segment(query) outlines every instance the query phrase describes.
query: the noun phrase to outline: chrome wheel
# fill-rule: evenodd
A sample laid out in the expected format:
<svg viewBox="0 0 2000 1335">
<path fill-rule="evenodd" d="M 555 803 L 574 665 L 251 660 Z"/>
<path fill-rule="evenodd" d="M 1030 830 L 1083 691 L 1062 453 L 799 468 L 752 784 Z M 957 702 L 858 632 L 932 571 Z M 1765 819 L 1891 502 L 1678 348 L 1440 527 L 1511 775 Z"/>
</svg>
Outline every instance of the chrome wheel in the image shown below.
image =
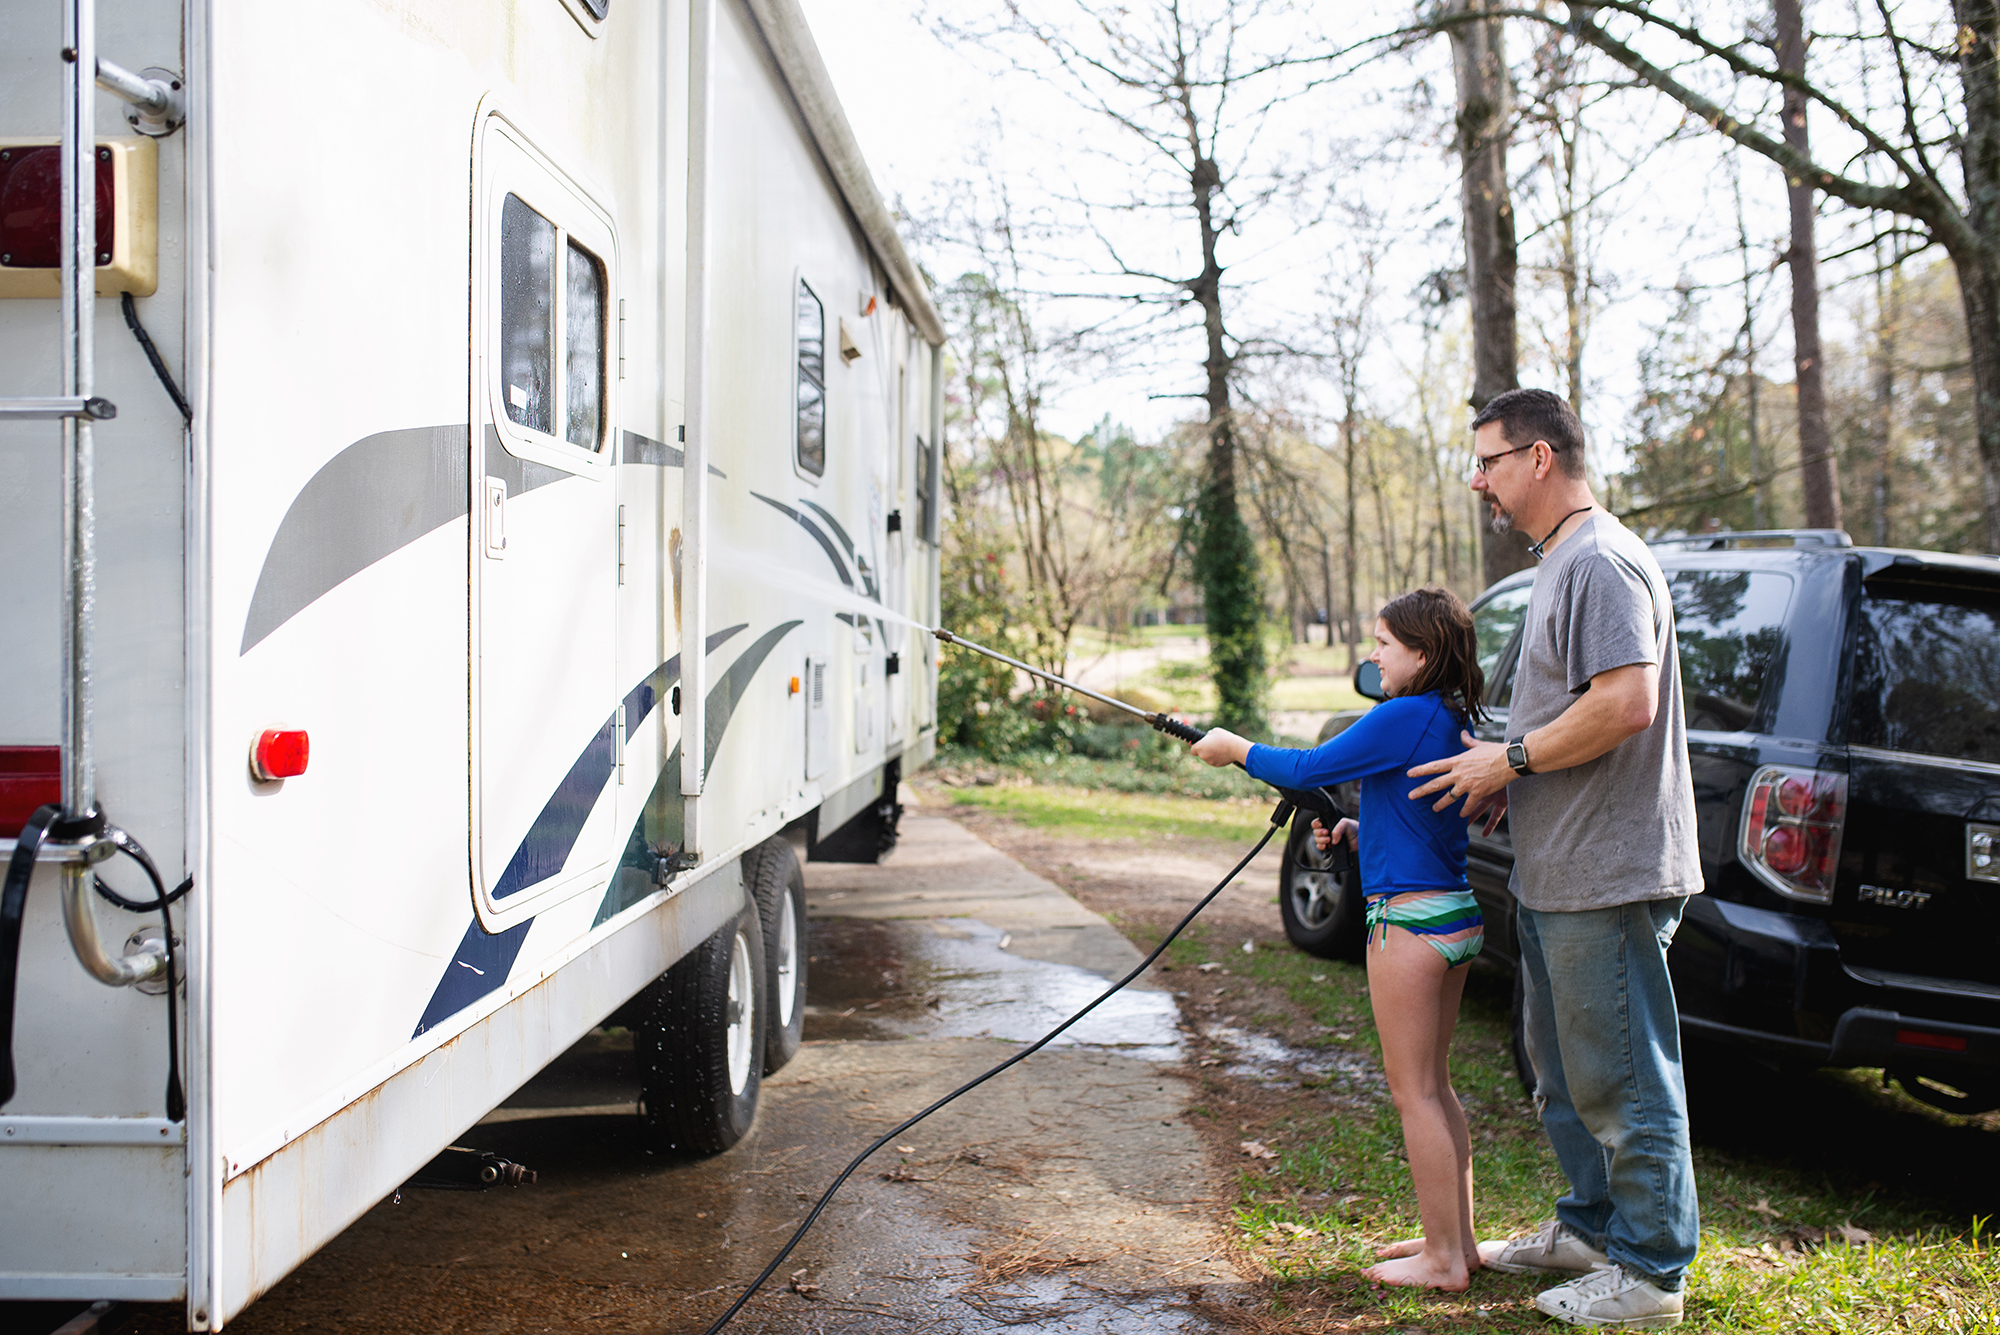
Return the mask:
<svg viewBox="0 0 2000 1335">
<path fill-rule="evenodd" d="M 1309 930 L 1324 927 L 1336 913 L 1342 891 L 1341 884 L 1329 867 L 1330 857 L 1313 847 L 1300 851 L 1287 888 L 1294 918 Z"/>
<path fill-rule="evenodd" d="M 792 896 L 788 894 L 781 897 L 776 946 L 777 954 L 776 965 L 775 1026 L 781 1028 L 790 1026 L 798 1005 L 797 993 L 798 971 L 798 923 Z"/>
<path fill-rule="evenodd" d="M 752 968 L 751 953 L 740 929 L 733 938 L 728 978 L 727 1007 L 727 1069 L 731 1093 L 738 1096 L 744 1091 L 749 1077 L 754 1041 L 757 1036 L 755 1017 L 756 980 Z"/>
</svg>

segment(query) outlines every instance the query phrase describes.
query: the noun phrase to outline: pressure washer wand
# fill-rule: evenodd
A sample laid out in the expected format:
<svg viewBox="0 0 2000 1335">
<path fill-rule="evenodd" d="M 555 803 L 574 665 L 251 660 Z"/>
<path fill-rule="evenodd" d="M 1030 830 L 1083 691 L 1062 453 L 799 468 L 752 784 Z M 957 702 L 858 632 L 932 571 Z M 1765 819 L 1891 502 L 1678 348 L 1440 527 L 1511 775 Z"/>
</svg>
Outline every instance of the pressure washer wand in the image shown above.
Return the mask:
<svg viewBox="0 0 2000 1335">
<path fill-rule="evenodd" d="M 1007 655 L 963 638 L 946 629 L 937 628 L 931 631 L 942 643 L 956 644 L 1072 691 L 1140 718 L 1156 729 L 1189 744 L 1199 742 L 1204 735 L 1202 731 L 1158 712 L 1150 711 L 1081 686 L 1071 681 Z"/>
</svg>

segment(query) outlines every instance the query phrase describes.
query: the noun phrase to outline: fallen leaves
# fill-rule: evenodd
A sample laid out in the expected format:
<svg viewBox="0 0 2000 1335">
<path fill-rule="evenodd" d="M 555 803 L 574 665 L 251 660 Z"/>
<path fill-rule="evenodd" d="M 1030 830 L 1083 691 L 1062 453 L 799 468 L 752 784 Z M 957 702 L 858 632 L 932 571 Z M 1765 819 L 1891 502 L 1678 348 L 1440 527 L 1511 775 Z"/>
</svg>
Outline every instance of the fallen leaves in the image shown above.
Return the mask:
<svg viewBox="0 0 2000 1335">
<path fill-rule="evenodd" d="M 1265 1160 L 1273 1160 L 1277 1158 L 1277 1153 L 1259 1141 L 1253 1140 L 1246 1140 L 1239 1143 L 1239 1147 L 1245 1155 L 1254 1159 Z"/>
</svg>

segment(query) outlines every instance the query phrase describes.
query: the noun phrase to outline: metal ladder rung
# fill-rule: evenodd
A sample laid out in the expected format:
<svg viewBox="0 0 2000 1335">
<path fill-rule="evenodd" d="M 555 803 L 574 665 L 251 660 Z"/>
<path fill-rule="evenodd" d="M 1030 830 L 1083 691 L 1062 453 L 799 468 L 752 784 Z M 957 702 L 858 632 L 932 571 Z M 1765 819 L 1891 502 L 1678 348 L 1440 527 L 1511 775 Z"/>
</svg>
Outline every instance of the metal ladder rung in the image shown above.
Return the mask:
<svg viewBox="0 0 2000 1335">
<path fill-rule="evenodd" d="M 24 397 L 0 399 L 0 419 L 33 420 L 80 418 L 95 420 L 112 420 L 118 415 L 116 405 L 103 397 L 75 397 L 52 396 L 48 397 Z"/>
</svg>

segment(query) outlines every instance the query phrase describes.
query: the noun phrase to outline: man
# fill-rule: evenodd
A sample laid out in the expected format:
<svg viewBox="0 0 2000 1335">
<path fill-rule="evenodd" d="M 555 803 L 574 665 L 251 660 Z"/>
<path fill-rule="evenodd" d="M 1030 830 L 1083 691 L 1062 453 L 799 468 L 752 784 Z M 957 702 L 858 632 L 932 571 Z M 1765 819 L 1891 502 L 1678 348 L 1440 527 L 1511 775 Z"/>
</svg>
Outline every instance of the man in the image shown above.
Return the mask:
<svg viewBox="0 0 2000 1335">
<path fill-rule="evenodd" d="M 1529 1057 L 1537 1073 L 1537 1108 L 1571 1188 L 1551 1220 L 1533 1234 L 1480 1246 L 1482 1262 L 1502 1272 L 1543 1271 L 1569 1280 L 1538 1295 L 1538 1309 L 1576 1325 L 1652 1329 L 1680 1323 L 1682 1274 L 1698 1250 L 1698 1225 L 1676 1007 L 1665 956 L 1688 896 L 1702 891 L 1672 606 L 1663 572 L 1643 542 L 1597 505 L 1586 480 L 1582 426 L 1566 402 L 1547 391 L 1521 388 L 1495 396 L 1475 418 L 1472 487 L 1491 507 L 1494 529 L 1529 533 L 1540 564 L 1523 627 L 1505 745 L 1465 738 L 1467 751 L 1408 771 L 1427 779 L 1410 798 L 1436 797 L 1437 810 L 1463 798 L 1465 817 L 1510 818 Z"/>
</svg>

